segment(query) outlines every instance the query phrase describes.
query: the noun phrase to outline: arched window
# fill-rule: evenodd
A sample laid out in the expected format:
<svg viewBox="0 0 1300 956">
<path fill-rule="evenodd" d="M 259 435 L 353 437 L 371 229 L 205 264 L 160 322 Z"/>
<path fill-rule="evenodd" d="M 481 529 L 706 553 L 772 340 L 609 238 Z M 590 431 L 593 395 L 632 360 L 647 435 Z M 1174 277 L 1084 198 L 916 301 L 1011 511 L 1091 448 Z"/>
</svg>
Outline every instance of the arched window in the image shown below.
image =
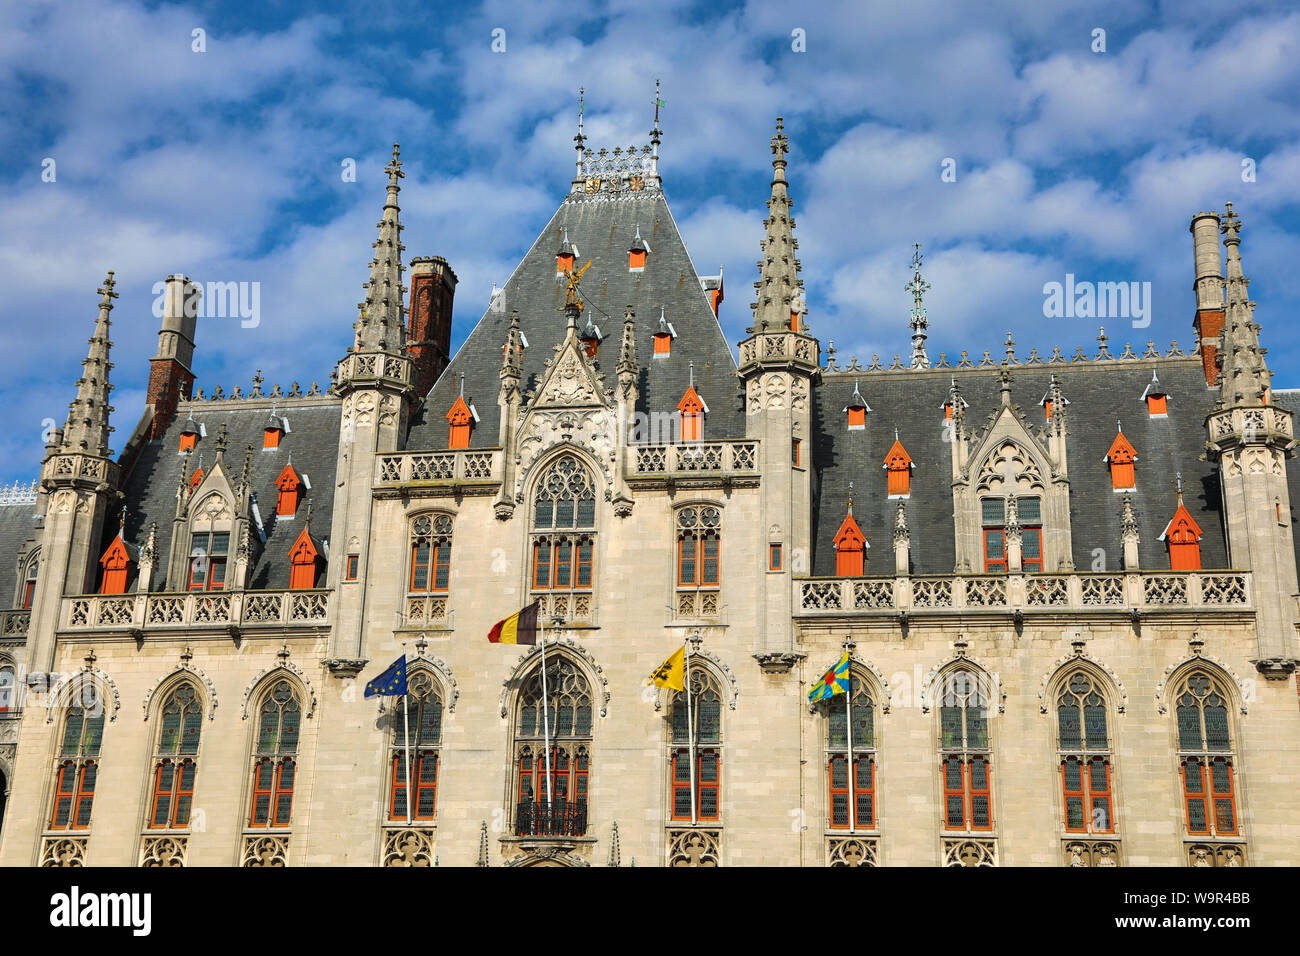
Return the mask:
<svg viewBox="0 0 1300 956">
<path fill-rule="evenodd" d="M 988 831 L 993 829 L 991 789 L 991 754 L 988 718 L 991 689 L 989 681 L 983 672 L 956 668 L 941 679 L 939 690 L 940 740 L 944 801 L 944 829 L 952 831 Z"/>
<path fill-rule="evenodd" d="M 877 825 L 875 747 L 875 704 L 870 685 L 857 674 L 850 672 L 850 693 L 834 695 L 825 702 L 827 722 L 826 754 L 830 817 L 829 826 L 833 829 L 874 829 Z M 849 765 L 849 720 L 850 702 L 852 715 L 852 772 Z"/>
<path fill-rule="evenodd" d="M 452 519 L 446 514 L 416 515 L 411 524 L 411 567 L 409 585 L 410 593 L 445 592 L 448 588 L 451 558 L 452 536 Z"/>
<path fill-rule="evenodd" d="M 566 455 L 553 462 L 538 483 L 534 497 L 533 548 L 531 587 L 533 591 L 590 591 L 592 587 L 596 491 L 591 475 L 575 456 Z"/>
<path fill-rule="evenodd" d="M 16 680 L 16 668 L 12 661 L 5 659 L 0 659 L 0 713 L 8 713 L 15 709 L 17 703 Z"/>
<path fill-rule="evenodd" d="M 22 591 L 20 605 L 22 609 L 30 609 L 32 606 L 37 579 L 39 563 L 39 552 L 35 552 L 28 560 L 22 586 Z"/>
<path fill-rule="evenodd" d="M 193 684 L 186 682 L 176 687 L 167 697 L 160 710 L 160 729 L 155 753 L 151 800 L 148 824 L 149 828 L 183 828 L 188 826 L 192 807 L 199 745 L 203 721 L 202 704 Z"/>
<path fill-rule="evenodd" d="M 701 664 L 692 663 L 688 685 L 690 710 L 688 714 L 688 696 L 686 692 L 674 692 L 671 705 L 671 818 L 676 821 L 702 822 L 716 822 L 720 819 L 721 731 L 722 696 L 717 679 Z M 691 730 L 694 734 L 694 774 L 691 763 L 692 743 Z M 692 781 L 695 789 L 694 820 L 692 816 Z"/>
<path fill-rule="evenodd" d="M 1237 835 L 1239 831 L 1235 795 L 1234 768 L 1235 764 L 1228 711 L 1230 699 L 1220 678 L 1204 669 L 1192 669 L 1180 683 L 1175 698 L 1179 756 L 1185 805 L 1188 835 L 1197 836 Z"/>
<path fill-rule="evenodd" d="M 1073 672 L 1061 685 L 1057 701 L 1058 746 L 1066 831 L 1074 833 L 1112 833 L 1115 829 L 1111 746 L 1108 734 L 1106 700 L 1098 681 L 1084 670 Z"/>
<path fill-rule="evenodd" d="M 50 826 L 51 830 L 84 829 L 89 826 L 99 765 L 98 759 L 104 726 L 104 709 L 96 685 L 83 683 L 75 693 L 77 701 L 67 710 L 59 755 L 56 759 L 56 776 L 54 802 Z"/>
<path fill-rule="evenodd" d="M 677 543 L 677 562 L 676 585 L 678 592 L 678 615 L 686 617 L 715 617 L 718 612 L 718 591 L 720 583 L 720 534 L 721 510 L 713 506 L 697 505 L 680 508 L 676 513 Z"/>
<path fill-rule="evenodd" d="M 587 826 L 593 706 L 589 683 L 579 668 L 568 659 L 554 654 L 546 662 L 545 675 L 539 665 L 522 682 L 517 705 L 516 739 L 517 799 L 515 827 L 516 835 L 584 836 Z"/>
<path fill-rule="evenodd" d="M 249 827 L 286 827 L 290 825 L 296 770 L 296 752 L 300 734 L 302 714 L 300 702 L 291 684 L 286 680 L 279 680 L 263 696 L 258 716 L 259 720 L 252 767 L 253 792 Z"/>
<path fill-rule="evenodd" d="M 197 532 L 192 535 L 190 568 L 188 587 L 190 591 L 219 590 L 224 589 L 229 551 L 229 532 Z"/>
<path fill-rule="evenodd" d="M 394 706 L 390 718 L 391 729 L 390 760 L 391 769 L 388 814 L 391 821 L 427 821 L 435 818 L 438 768 L 443 706 L 442 698 L 431 675 L 424 670 L 413 670 L 408 678 L 409 700 Z M 408 818 L 407 787 L 407 770 L 409 752 L 410 779 L 415 783 L 410 795 Z"/>
</svg>

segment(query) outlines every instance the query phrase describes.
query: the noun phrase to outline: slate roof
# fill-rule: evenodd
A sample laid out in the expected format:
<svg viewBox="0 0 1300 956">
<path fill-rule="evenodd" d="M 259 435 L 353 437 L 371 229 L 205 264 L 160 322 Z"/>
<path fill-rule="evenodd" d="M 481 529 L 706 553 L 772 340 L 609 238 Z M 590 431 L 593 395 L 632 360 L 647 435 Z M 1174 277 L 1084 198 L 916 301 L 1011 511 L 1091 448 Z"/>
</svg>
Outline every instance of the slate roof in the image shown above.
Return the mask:
<svg viewBox="0 0 1300 956">
<path fill-rule="evenodd" d="M 36 505 L 32 503 L 0 505 L 0 606 L 7 609 L 17 607 L 16 594 L 18 578 L 17 555 L 22 546 L 33 534 L 35 527 L 35 516 Z"/>
<path fill-rule="evenodd" d="M 1036 437 L 1045 420 L 1039 403 L 1055 371 L 1068 404 L 1067 454 L 1070 480 L 1073 560 L 1077 571 L 1092 569 L 1094 549 L 1105 549 L 1106 570 L 1120 570 L 1122 550 L 1120 523 L 1122 496 L 1112 490 L 1108 467 L 1102 460 L 1115 436 L 1117 419 L 1137 451 L 1135 506 L 1140 528 L 1139 556 L 1143 569 L 1169 568 L 1168 555 L 1159 537 L 1176 509 L 1173 474 L 1182 472 L 1185 504 L 1202 528 L 1202 567 L 1227 568 L 1227 553 L 1216 465 L 1198 460 L 1205 443 L 1204 416 L 1212 410 L 1219 393 L 1206 386 L 1199 357 L 1012 366 L 1011 397 Z M 883 460 L 894 439 L 894 428 L 915 463 L 907 505 L 913 574 L 952 574 L 955 564 L 950 451 L 944 435 L 943 409 L 954 376 L 966 403 L 967 426 L 983 430 L 986 418 L 1000 407 L 999 367 L 881 372 L 824 372 L 814 407 L 814 480 L 812 574 L 835 574 L 833 538 L 845 515 L 849 481 L 854 481 L 854 514 L 869 542 L 867 574 L 893 573 L 892 528 L 897 502 L 887 499 Z M 1141 397 L 1155 367 L 1169 398 L 1167 418 L 1150 418 Z M 870 408 L 865 431 L 849 431 L 843 409 L 848 403 L 856 381 Z"/>
<path fill-rule="evenodd" d="M 580 331 L 590 316 L 600 328 L 604 340 L 593 363 L 604 376 L 606 388 L 614 388 L 625 307 L 635 311 L 637 358 L 640 367 L 638 412 L 673 413 L 687 388 L 693 361 L 695 387 L 710 409 L 704 425 L 706 438 L 744 437 L 743 397 L 734 358 L 661 191 L 655 189 L 614 199 L 569 195 L 550 221 L 430 391 L 424 406 L 412 416 L 405 447 L 412 450 L 446 449 L 449 437 L 446 415 L 459 392 L 461 372 L 465 374 L 465 396 L 481 417 L 471 430 L 470 448 L 496 447 L 499 438 L 498 375 L 512 310 L 519 310 L 520 325 L 529 346 L 524 352 L 521 386 L 525 394 L 540 383 L 545 363 L 565 336 L 565 279 L 556 279 L 556 258 L 565 230 L 580 254 L 574 268 L 593 262 L 579 283 L 586 306 L 578 323 Z M 658 329 L 661 308 L 678 333 L 668 358 L 653 358 L 652 336 Z M 652 250 L 641 273 L 628 272 L 628 252 L 638 228 Z"/>
<path fill-rule="evenodd" d="M 190 466 L 191 472 L 202 453 L 205 474 L 216 461 L 215 443 L 223 422 L 227 427 L 226 472 L 233 482 L 242 471 L 246 445 L 253 445 L 252 481 L 267 538 L 257 555 L 247 586 L 253 589 L 288 588 L 290 572 L 289 549 L 302 529 L 308 496 L 312 503 L 312 530 L 318 536 L 329 534 L 340 434 L 341 402 L 335 398 L 298 400 L 279 397 L 276 406 L 277 414 L 288 420 L 290 429 L 274 450 L 261 447 L 271 405 L 267 401 L 196 402 L 182 408 L 161 438 L 144 443 L 123 485 L 127 510 L 126 541 L 138 546 L 145 544 L 151 522 L 157 522 L 157 565 L 150 590 L 165 590 L 175 506 L 175 495 L 185 458 L 178 453 L 181 432 L 189 413 L 206 428 L 206 437 L 197 441 Z M 312 488 L 305 492 L 293 521 L 275 521 L 277 494 L 275 481 L 292 455 L 294 470 L 307 475 Z M 100 555 L 119 531 L 114 515 L 106 524 Z"/>
</svg>

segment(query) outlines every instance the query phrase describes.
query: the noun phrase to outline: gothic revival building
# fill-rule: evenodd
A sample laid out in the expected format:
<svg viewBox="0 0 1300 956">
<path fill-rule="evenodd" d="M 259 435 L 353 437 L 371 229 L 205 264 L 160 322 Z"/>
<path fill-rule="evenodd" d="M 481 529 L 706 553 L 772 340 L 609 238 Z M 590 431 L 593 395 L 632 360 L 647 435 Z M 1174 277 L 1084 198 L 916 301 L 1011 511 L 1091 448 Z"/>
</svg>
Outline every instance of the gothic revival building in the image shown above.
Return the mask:
<svg viewBox="0 0 1300 956">
<path fill-rule="evenodd" d="M 323 388 L 196 388 L 196 283 L 171 275 L 145 409 L 117 454 L 110 449 L 110 318 L 116 293 L 109 273 L 67 423 L 48 442 L 35 492 L 0 505 L 0 679 L 1 865 L 1084 865 L 1238 866 L 1293 863 L 1300 845 L 1300 714 L 1295 685 L 1297 582 L 1292 503 L 1295 395 L 1272 390 L 1239 252 L 1242 223 L 1232 210 L 1193 217 L 1196 346 L 1117 348 L 1101 333 L 1097 354 L 1016 355 L 930 359 L 918 252 L 910 359 L 842 366 L 808 323 L 779 119 L 751 327 L 734 354 L 718 323 L 724 276 L 699 276 L 665 201 L 655 128 L 646 147 L 591 151 L 579 133 L 576 175 L 557 211 L 457 352 L 449 350 L 455 273 L 441 257 L 412 258 L 405 287 L 397 149 L 353 342 Z M 533 646 L 488 643 L 493 623 L 535 601 L 546 638 Z M 408 697 L 364 698 L 361 687 L 400 656 L 407 662 Z M 647 685 L 647 675 L 683 645 L 690 665 L 684 693 Z M 810 706 L 808 688 L 841 656 L 846 693 Z"/>
</svg>

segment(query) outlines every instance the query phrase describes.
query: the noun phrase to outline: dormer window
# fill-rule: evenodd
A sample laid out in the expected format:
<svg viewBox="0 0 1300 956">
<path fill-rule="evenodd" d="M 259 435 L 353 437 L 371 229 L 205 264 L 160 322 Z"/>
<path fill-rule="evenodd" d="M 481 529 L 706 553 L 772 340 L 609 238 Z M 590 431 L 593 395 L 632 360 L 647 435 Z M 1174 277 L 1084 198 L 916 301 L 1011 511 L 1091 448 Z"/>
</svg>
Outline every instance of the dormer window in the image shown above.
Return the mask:
<svg viewBox="0 0 1300 956">
<path fill-rule="evenodd" d="M 703 417 L 708 408 L 692 386 L 688 387 L 687 391 L 679 403 L 678 409 L 681 415 L 681 440 L 686 442 L 702 441 L 702 433 Z"/>
<path fill-rule="evenodd" d="M 700 277 L 701 286 L 707 295 L 712 312 L 717 318 L 720 305 L 724 298 L 723 275 L 722 267 L 720 266 L 718 275 L 714 276 Z"/>
<path fill-rule="evenodd" d="M 203 532 L 192 535 L 188 591 L 222 590 L 225 584 L 230 534 L 226 532 Z"/>
<path fill-rule="evenodd" d="M 265 426 L 263 448 L 268 449 L 278 448 L 282 437 L 289 432 L 287 419 L 272 413 Z"/>
<path fill-rule="evenodd" d="M 276 517 L 293 517 L 296 513 L 302 488 L 304 483 L 291 465 L 286 465 L 276 480 L 276 486 L 278 491 Z"/>
<path fill-rule="evenodd" d="M 324 562 L 319 548 L 307 529 L 305 527 L 290 549 L 291 571 L 289 585 L 291 589 L 314 589 L 320 569 Z"/>
<path fill-rule="evenodd" d="M 1162 418 L 1168 416 L 1168 394 L 1158 380 L 1157 374 L 1153 371 L 1152 379 L 1143 392 L 1142 399 L 1146 404 L 1150 418 Z"/>
<path fill-rule="evenodd" d="M 1199 526 L 1183 504 L 1180 495 L 1178 507 L 1173 517 L 1160 536 L 1160 540 L 1165 541 L 1167 545 L 1170 559 L 1170 569 L 1177 571 L 1190 571 L 1201 570 L 1201 561 L 1199 540 L 1203 533 Z"/>
<path fill-rule="evenodd" d="M 464 449 L 469 447 L 471 424 L 478 420 L 473 406 L 465 402 L 463 395 L 458 395 L 450 410 L 445 416 L 449 423 L 449 449 Z"/>
<path fill-rule="evenodd" d="M 580 342 L 587 357 L 592 358 L 596 356 L 599 345 L 602 340 L 601 331 L 590 318 L 589 318 L 580 337 Z"/>
<path fill-rule="evenodd" d="M 833 541 L 836 551 L 836 575 L 843 577 L 857 577 L 863 575 L 865 560 L 865 549 L 869 546 L 853 515 L 851 503 L 847 513 Z"/>
<path fill-rule="evenodd" d="M 200 465 L 195 471 L 189 480 L 189 484 L 192 489 L 197 489 L 202 483 L 206 474 Z"/>
<path fill-rule="evenodd" d="M 103 573 L 100 594 L 126 594 L 130 567 L 134 560 L 133 550 L 124 541 L 120 533 L 114 539 L 100 560 Z"/>
<path fill-rule="evenodd" d="M 1044 420 L 1049 422 L 1052 418 L 1056 403 L 1052 397 L 1052 389 L 1049 389 L 1043 396 L 1039 403 L 1044 408 Z M 1068 406 L 1070 402 L 1062 396 L 1061 405 Z"/>
<path fill-rule="evenodd" d="M 1104 460 L 1109 466 L 1113 491 L 1119 492 L 1135 490 L 1135 462 L 1138 456 L 1133 446 L 1121 430 L 1117 434 Z"/>
<path fill-rule="evenodd" d="M 185 421 L 182 427 L 179 444 L 179 452 L 192 451 L 195 447 L 198 439 L 203 436 L 203 428 L 191 417 Z"/>
<path fill-rule="evenodd" d="M 628 260 L 629 272 L 640 272 L 644 270 L 647 256 L 650 251 L 650 246 L 641 238 L 638 225 L 635 236 L 629 249 Z"/>
<path fill-rule="evenodd" d="M 569 242 L 566 229 L 563 234 L 563 240 L 560 248 L 557 253 L 556 277 L 559 278 L 571 273 L 578 253 L 577 247 Z"/>
<path fill-rule="evenodd" d="M 914 467 L 914 463 L 896 435 L 895 441 L 885 456 L 884 467 L 887 472 L 887 485 L 889 498 L 904 498 L 910 496 L 910 472 Z"/>
<path fill-rule="evenodd" d="M 847 417 L 847 426 L 849 430 L 864 430 L 866 425 L 866 414 L 871 410 L 860 393 L 858 384 L 855 380 L 855 388 L 847 406 L 843 410 Z"/>
<path fill-rule="evenodd" d="M 653 354 L 654 358 L 665 358 L 670 355 L 672 340 L 676 338 L 677 334 L 672 324 L 666 320 L 662 306 L 658 331 L 653 334 L 654 343 Z"/>
</svg>

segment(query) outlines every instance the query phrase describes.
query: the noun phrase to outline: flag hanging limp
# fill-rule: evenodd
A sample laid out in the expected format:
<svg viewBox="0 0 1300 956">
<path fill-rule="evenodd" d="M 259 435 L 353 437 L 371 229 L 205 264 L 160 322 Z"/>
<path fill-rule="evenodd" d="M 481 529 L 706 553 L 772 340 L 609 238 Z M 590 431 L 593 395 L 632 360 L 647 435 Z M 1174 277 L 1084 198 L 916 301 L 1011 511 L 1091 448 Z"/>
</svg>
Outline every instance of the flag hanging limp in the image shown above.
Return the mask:
<svg viewBox="0 0 1300 956">
<path fill-rule="evenodd" d="M 808 695 L 810 702 L 829 699 L 835 695 L 848 692 L 850 676 L 850 660 L 849 655 L 846 651 L 842 656 L 822 677 L 819 681 L 810 688 Z"/>
<path fill-rule="evenodd" d="M 506 644 L 535 645 L 537 640 L 537 627 L 539 611 L 539 603 L 534 602 L 494 625 L 488 635 L 488 642 Z"/>
</svg>

